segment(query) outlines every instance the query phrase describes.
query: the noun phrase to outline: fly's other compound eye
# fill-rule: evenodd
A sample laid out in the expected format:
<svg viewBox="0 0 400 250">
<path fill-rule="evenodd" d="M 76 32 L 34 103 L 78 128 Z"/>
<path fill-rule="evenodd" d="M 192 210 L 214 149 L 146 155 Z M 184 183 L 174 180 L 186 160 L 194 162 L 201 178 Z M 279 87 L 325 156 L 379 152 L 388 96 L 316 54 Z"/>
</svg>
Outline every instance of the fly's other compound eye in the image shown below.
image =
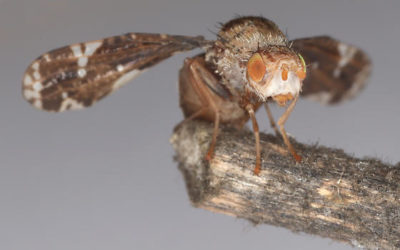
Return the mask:
<svg viewBox="0 0 400 250">
<path fill-rule="evenodd" d="M 300 55 L 302 54 L 298 54 L 299 57 L 301 61 L 302 65 L 303 68 L 300 70 L 298 70 L 297 75 L 302 81 L 306 76 L 306 64 L 304 58 Z"/>
<path fill-rule="evenodd" d="M 261 56 L 259 53 L 255 53 L 249 60 L 247 66 L 247 74 L 251 79 L 252 80 L 258 83 L 262 81 L 266 72 L 266 65 L 265 65 Z"/>
</svg>

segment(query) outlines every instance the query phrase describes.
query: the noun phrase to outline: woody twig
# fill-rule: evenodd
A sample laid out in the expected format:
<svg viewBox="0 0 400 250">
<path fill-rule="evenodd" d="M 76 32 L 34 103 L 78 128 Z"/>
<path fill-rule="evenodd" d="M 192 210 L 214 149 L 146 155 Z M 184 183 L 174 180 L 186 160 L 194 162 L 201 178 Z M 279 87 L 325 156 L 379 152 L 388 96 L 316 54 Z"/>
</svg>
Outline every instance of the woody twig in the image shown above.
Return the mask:
<svg viewBox="0 0 400 250">
<path fill-rule="evenodd" d="M 389 165 L 375 159 L 359 159 L 346 154 L 341 150 L 314 145 L 307 145 L 292 141 L 298 152 L 303 158 L 302 162 L 296 164 L 281 139 L 271 135 L 261 134 L 262 168 L 259 176 L 254 175 L 253 170 L 255 163 L 254 137 L 252 133 L 246 130 L 239 131 L 228 127 L 221 127 L 216 146 L 214 158 L 210 163 L 204 160 L 213 130 L 213 125 L 205 122 L 194 121 L 185 123 L 174 132 L 171 141 L 176 151 L 176 158 L 186 183 L 189 196 L 193 206 L 245 219 L 257 224 L 265 223 L 287 228 L 295 232 L 303 232 L 329 238 L 363 248 L 396 249 L 400 248 L 400 164 Z"/>
</svg>

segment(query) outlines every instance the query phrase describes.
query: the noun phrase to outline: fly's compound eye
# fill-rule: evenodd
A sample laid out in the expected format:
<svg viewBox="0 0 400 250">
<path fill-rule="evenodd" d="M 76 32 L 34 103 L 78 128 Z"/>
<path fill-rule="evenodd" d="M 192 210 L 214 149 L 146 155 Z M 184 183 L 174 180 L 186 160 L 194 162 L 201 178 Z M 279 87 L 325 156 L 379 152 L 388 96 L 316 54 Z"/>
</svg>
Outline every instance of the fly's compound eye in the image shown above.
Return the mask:
<svg viewBox="0 0 400 250">
<path fill-rule="evenodd" d="M 266 67 L 260 54 L 259 53 L 255 53 L 249 60 L 247 66 L 247 73 L 250 78 L 257 83 L 262 81 L 266 72 Z"/>
</svg>

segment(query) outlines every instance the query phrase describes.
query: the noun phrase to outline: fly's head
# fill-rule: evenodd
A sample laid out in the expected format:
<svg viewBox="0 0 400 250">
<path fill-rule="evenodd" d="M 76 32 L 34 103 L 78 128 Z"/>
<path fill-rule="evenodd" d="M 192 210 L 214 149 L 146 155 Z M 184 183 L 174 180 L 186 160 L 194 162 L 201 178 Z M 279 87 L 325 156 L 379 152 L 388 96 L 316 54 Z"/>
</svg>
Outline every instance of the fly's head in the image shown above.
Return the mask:
<svg viewBox="0 0 400 250">
<path fill-rule="evenodd" d="M 287 102 L 292 99 L 300 93 L 302 85 L 302 81 L 306 78 L 306 66 L 304 60 L 301 55 L 296 53 L 286 46 L 270 46 L 265 49 L 253 53 L 247 63 L 246 76 L 249 89 L 257 95 L 261 100 L 265 101 L 270 97 L 274 99 L 280 106 L 285 106 Z"/>
</svg>

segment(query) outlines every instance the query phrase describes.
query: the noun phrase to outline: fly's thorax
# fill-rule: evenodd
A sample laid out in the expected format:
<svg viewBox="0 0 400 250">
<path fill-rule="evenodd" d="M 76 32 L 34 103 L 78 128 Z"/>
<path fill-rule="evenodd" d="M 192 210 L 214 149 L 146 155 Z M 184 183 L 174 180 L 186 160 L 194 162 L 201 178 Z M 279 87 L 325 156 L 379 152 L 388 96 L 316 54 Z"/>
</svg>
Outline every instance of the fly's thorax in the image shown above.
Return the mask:
<svg viewBox="0 0 400 250">
<path fill-rule="evenodd" d="M 218 33 L 218 40 L 224 43 L 224 46 L 231 48 L 235 48 L 241 50 L 255 51 L 259 48 L 262 48 L 273 45 L 287 45 L 287 38 L 275 23 L 265 18 L 261 17 L 251 16 L 246 17 L 240 17 L 232 20 L 223 25 Z"/>
<path fill-rule="evenodd" d="M 301 56 L 293 51 L 287 46 L 269 46 L 269 47 L 254 53 L 248 61 L 246 75 L 248 83 L 248 88 L 257 95 L 260 99 L 264 101 L 271 97 L 280 105 L 284 106 L 288 100 L 292 99 L 300 93 L 303 81 L 306 75 L 306 66 Z"/>
<path fill-rule="evenodd" d="M 214 47 L 207 51 L 205 58 L 207 63 L 209 63 L 215 69 L 215 73 L 219 75 L 222 82 L 227 88 L 231 90 L 232 94 L 235 92 L 240 92 L 244 90 L 246 79 L 246 72 L 247 56 L 245 56 L 243 52 L 231 50 L 223 47 L 219 41 L 216 41 Z"/>
</svg>

